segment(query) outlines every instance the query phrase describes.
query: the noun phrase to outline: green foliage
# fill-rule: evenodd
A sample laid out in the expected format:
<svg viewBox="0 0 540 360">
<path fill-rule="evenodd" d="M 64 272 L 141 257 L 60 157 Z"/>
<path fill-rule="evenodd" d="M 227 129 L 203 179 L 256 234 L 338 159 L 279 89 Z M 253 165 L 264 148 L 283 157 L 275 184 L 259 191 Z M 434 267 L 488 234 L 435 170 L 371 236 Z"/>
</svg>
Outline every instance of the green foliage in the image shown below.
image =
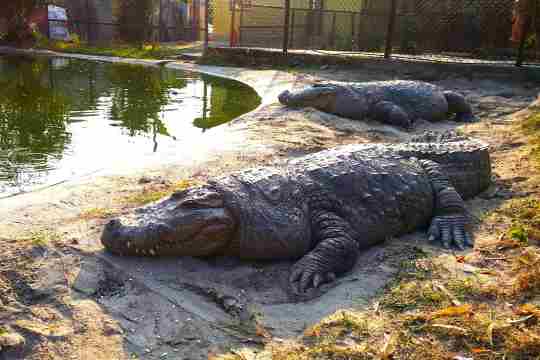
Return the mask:
<svg viewBox="0 0 540 360">
<path fill-rule="evenodd" d="M 519 242 L 523 244 L 527 244 L 528 242 L 528 235 L 527 231 L 522 225 L 518 224 L 517 224 L 510 228 L 510 229 L 508 233 L 510 238 Z"/>
<path fill-rule="evenodd" d="M 34 41 L 34 45 L 37 47 L 41 48 L 45 48 L 49 46 L 49 39 L 40 32 L 36 25 L 36 24 L 33 23 L 29 25 L 29 26 L 31 33 L 31 35 Z"/>
<path fill-rule="evenodd" d="M 119 29 L 121 38 L 129 42 L 139 43 L 142 45 L 150 36 L 152 29 L 152 22 L 151 18 L 154 0 L 121 0 L 120 8 L 121 8 L 119 20 L 120 25 Z"/>
<path fill-rule="evenodd" d="M 57 233 L 46 230 L 42 230 L 40 231 L 36 231 L 31 233 L 29 239 L 34 246 L 40 247 L 44 247 L 48 246 L 52 242 L 60 240 L 60 236 Z"/>
<path fill-rule="evenodd" d="M 6 72 L 0 82 L 0 160 L 6 180 L 16 181 L 22 164 L 29 166 L 46 162 L 49 157 L 57 157 L 61 155 L 70 140 L 70 134 L 66 132 L 66 123 L 70 106 L 70 100 L 59 91 L 46 87 L 49 76 L 47 59 L 31 60 L 20 58 L 10 60 L 5 60 L 8 66 L 16 68 L 17 72 Z"/>
<path fill-rule="evenodd" d="M 79 35 L 73 32 L 71 33 L 70 34 L 70 41 L 73 45 L 77 47 L 81 45 L 81 40 Z"/>
<path fill-rule="evenodd" d="M 173 71 L 162 69 L 153 69 L 137 65 L 124 65 L 109 68 L 108 75 L 112 85 L 112 104 L 110 112 L 111 119 L 118 121 L 123 126 L 129 130 L 129 135 L 133 136 L 142 133 L 149 133 L 165 135 L 169 135 L 165 126 L 161 120 L 159 114 L 161 110 L 169 101 L 169 88 L 182 88 L 186 86 L 185 80 L 176 78 Z"/>
<path fill-rule="evenodd" d="M 531 50 L 536 48 L 538 43 L 537 36 L 534 32 L 533 34 L 529 35 L 525 41 L 525 48 L 527 49 L 531 49 Z"/>
<path fill-rule="evenodd" d="M 2 5 L 2 13 L 8 21 L 8 30 L 3 39 L 8 41 L 19 42 L 31 37 L 31 32 L 27 22 L 28 17 L 33 8 L 41 2 L 38 0 L 10 0 L 4 2 Z"/>
<path fill-rule="evenodd" d="M 125 44 L 108 47 L 89 46 L 80 42 L 76 39 L 70 42 L 66 42 L 58 41 L 51 44 L 47 47 L 50 49 L 68 53 L 86 54 L 104 56 L 110 56 L 126 58 L 147 59 L 163 59 L 178 55 L 182 48 L 178 47 L 161 46 L 158 44 Z"/>
<path fill-rule="evenodd" d="M 248 91 L 247 87 L 243 84 L 238 82 L 231 82 L 225 79 L 210 78 L 204 75 L 202 75 L 205 86 L 211 85 L 211 92 L 207 111 L 203 112 L 203 117 L 194 119 L 193 125 L 202 129 L 208 129 L 220 125 L 256 108 L 260 103 L 261 99 L 254 91 Z"/>
</svg>

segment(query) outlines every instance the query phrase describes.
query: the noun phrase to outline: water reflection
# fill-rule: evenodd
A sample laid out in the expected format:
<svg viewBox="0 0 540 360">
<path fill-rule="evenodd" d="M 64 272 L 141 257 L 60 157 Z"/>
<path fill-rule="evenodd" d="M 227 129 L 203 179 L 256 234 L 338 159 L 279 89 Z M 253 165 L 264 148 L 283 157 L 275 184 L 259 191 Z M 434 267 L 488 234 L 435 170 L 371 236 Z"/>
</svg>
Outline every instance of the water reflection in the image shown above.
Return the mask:
<svg viewBox="0 0 540 360">
<path fill-rule="evenodd" d="M 198 127 L 204 130 L 229 122 L 231 118 L 235 118 L 250 111 L 254 108 L 252 99 L 246 98 L 242 90 L 246 87 L 242 84 L 237 82 L 231 82 L 225 79 L 213 78 L 211 82 L 208 77 L 204 75 L 202 77 L 204 84 L 204 99 L 209 101 L 209 109 L 208 105 L 204 107 L 203 116 L 196 118 L 193 122 L 194 126 Z M 208 97 L 209 89 L 211 85 L 211 92 Z"/>
<path fill-rule="evenodd" d="M 85 61 L 44 58 L 0 57 L 0 195 L 30 189 L 35 185 L 52 183 L 95 169 L 132 161 L 135 167 L 137 156 L 155 160 L 173 156 L 183 147 L 203 141 L 227 141 L 225 139 L 202 133 L 253 109 L 260 103 L 260 99 L 253 90 L 237 82 L 162 68 L 151 68 L 129 65 L 116 65 Z"/>
<path fill-rule="evenodd" d="M 71 103 L 70 99 L 53 86 L 53 79 L 46 62 L 40 61 L 35 62 L 22 59 L 8 59 L 4 61 L 5 68 L 16 67 L 18 72 L 4 71 L 0 79 L 0 181 L 24 182 L 32 180 L 32 173 L 36 171 L 45 171 L 49 169 L 49 160 L 61 157 L 70 139 L 70 133 L 66 131 Z"/>
</svg>

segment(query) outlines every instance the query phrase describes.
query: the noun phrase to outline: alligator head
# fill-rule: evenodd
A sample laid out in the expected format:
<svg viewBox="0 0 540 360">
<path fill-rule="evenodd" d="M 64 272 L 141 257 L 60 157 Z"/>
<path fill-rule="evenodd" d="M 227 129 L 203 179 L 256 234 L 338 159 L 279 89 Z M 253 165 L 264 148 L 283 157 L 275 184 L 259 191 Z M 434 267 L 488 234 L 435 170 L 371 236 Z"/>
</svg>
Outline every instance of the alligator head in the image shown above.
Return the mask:
<svg viewBox="0 0 540 360">
<path fill-rule="evenodd" d="M 313 107 L 322 111 L 332 112 L 335 106 L 334 104 L 338 87 L 330 84 L 317 84 L 313 86 L 296 92 L 291 92 L 287 90 L 281 93 L 278 97 L 281 104 L 291 107 Z"/>
<path fill-rule="evenodd" d="M 215 254 L 227 246 L 233 237 L 236 227 L 236 222 L 229 210 L 225 208 L 222 195 L 209 187 L 200 187 L 174 193 L 169 197 L 155 204 L 140 208 L 131 218 L 117 219 L 111 221 L 106 225 L 101 238 L 103 245 L 110 251 L 119 255 L 143 255 L 152 256 L 156 255 L 167 256 L 179 255 L 192 256 L 207 256 Z"/>
</svg>

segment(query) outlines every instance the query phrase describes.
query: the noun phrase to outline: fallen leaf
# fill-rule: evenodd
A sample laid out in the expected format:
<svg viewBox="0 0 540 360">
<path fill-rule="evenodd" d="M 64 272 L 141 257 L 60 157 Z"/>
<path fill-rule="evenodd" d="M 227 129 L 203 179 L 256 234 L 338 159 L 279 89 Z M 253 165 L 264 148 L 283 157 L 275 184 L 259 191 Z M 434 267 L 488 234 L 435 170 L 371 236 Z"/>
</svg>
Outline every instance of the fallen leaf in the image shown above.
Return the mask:
<svg viewBox="0 0 540 360">
<path fill-rule="evenodd" d="M 466 305 L 448 307 L 441 310 L 436 311 L 427 316 L 429 320 L 442 317 L 453 317 L 468 314 L 470 314 L 472 310 L 472 306 L 469 304 L 464 304 Z"/>
<path fill-rule="evenodd" d="M 437 282 L 434 282 L 434 286 L 439 290 L 442 292 L 452 301 L 453 305 L 457 306 L 461 306 L 462 304 L 452 293 L 441 284 Z"/>
<path fill-rule="evenodd" d="M 256 324 L 256 335 L 263 338 L 268 339 L 272 338 L 272 336 L 268 330 L 264 328 L 261 324 L 257 323 Z"/>
<path fill-rule="evenodd" d="M 396 345 L 396 341 L 397 337 L 393 334 L 391 335 L 386 335 L 386 339 L 385 343 L 382 348 L 380 353 L 378 359 L 383 360 L 387 360 L 392 358 L 392 354 L 394 353 Z"/>
</svg>

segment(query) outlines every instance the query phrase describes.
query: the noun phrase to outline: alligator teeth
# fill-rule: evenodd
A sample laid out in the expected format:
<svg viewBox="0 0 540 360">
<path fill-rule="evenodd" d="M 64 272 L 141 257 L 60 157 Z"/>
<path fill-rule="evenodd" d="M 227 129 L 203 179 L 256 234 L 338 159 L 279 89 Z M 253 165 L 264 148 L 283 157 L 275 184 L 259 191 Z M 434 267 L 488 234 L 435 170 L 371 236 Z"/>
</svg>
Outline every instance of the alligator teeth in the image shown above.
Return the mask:
<svg viewBox="0 0 540 360">
<path fill-rule="evenodd" d="M 156 254 L 155 250 L 154 249 L 150 249 L 149 251 L 150 255 L 155 256 Z"/>
</svg>

